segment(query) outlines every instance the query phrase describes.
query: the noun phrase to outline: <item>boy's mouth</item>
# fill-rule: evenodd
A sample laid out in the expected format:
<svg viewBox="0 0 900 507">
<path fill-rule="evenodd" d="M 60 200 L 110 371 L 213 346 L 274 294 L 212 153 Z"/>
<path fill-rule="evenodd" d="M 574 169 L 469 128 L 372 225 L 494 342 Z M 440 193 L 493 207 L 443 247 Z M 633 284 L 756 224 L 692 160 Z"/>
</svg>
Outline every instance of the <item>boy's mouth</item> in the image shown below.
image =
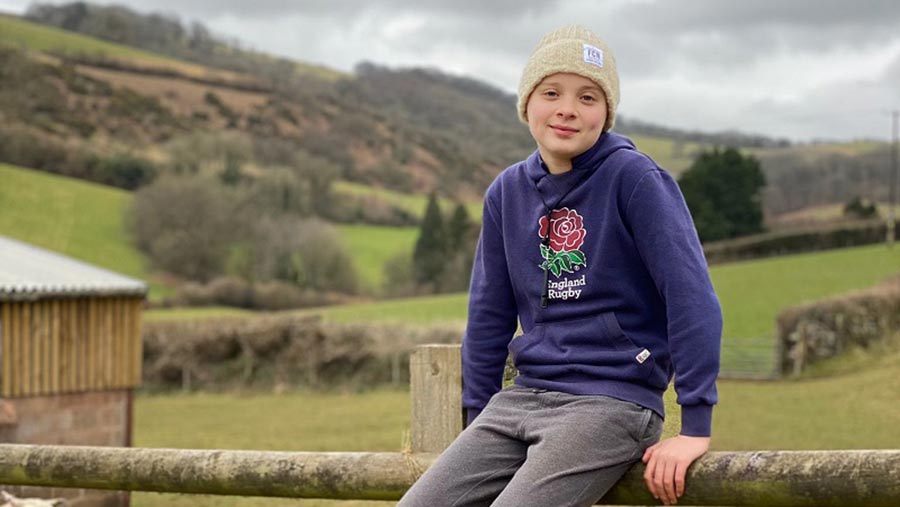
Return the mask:
<svg viewBox="0 0 900 507">
<path fill-rule="evenodd" d="M 551 124 L 549 127 L 558 133 L 565 135 L 570 135 L 578 132 L 578 129 L 573 128 L 562 125 L 555 125 Z"/>
</svg>

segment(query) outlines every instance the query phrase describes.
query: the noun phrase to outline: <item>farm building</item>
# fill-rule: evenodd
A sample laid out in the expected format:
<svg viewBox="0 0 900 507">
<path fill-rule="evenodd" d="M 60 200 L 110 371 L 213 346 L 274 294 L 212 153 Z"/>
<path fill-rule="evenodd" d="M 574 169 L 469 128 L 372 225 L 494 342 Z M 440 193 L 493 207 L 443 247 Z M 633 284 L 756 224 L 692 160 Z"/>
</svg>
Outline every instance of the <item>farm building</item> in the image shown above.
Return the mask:
<svg viewBox="0 0 900 507">
<path fill-rule="evenodd" d="M 132 427 L 132 391 L 140 383 L 142 354 L 140 319 L 147 288 L 145 283 L 0 235 L 0 443 L 118 446 L 130 446 Z M 37 488 L 5 488 L 20 496 L 65 497 L 71 507 L 127 505 L 129 500 L 126 493 Z"/>
</svg>

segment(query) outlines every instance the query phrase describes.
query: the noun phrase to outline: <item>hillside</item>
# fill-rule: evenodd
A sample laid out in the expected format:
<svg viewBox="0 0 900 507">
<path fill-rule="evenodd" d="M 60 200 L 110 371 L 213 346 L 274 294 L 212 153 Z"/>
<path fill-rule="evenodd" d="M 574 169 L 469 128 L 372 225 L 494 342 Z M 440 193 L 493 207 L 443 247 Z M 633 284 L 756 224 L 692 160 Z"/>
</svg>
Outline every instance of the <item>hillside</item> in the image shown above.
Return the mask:
<svg viewBox="0 0 900 507">
<path fill-rule="evenodd" d="M 168 158 L 162 144 L 191 132 L 235 130 L 250 138 L 279 139 L 337 164 L 344 180 L 413 195 L 435 191 L 458 200 L 477 203 L 484 188 L 504 166 L 527 155 L 534 148 L 525 128 L 514 118 L 514 97 L 470 78 L 450 76 L 433 69 L 392 69 L 362 63 L 351 76 L 239 49 L 213 37 L 199 25 L 179 28 L 177 20 L 154 14 L 140 14 L 123 7 L 74 4 L 32 9 L 29 16 L 44 25 L 9 16 L 0 17 L 2 40 L 55 57 L 41 59 L 46 66 L 28 71 L 49 86 L 36 88 L 45 95 L 12 93 L 10 103 L 69 103 L 69 110 L 43 111 L 35 118 L 35 107 L 12 107 L 14 121 L 36 135 L 105 152 L 127 148 L 164 164 Z M 740 146 L 762 159 L 769 186 L 763 198 L 768 217 L 817 205 L 843 203 L 857 195 L 885 201 L 886 147 L 882 142 L 791 146 L 786 141 L 744 134 L 685 132 L 622 117 L 617 130 L 634 138 L 638 147 L 676 175 L 684 170 L 699 151 L 716 145 Z M 88 22 L 96 17 L 135 27 L 130 31 L 104 32 L 104 23 Z M 62 30 L 59 26 L 108 39 L 103 40 Z M 9 157 L 0 160 L 35 166 Z M 50 87 L 67 91 L 51 96 Z"/>
<path fill-rule="evenodd" d="M 3 41 L 55 56 L 42 59 L 46 66 L 27 70 L 53 86 L 67 90 L 57 97 L 31 96 L 42 102 L 72 102 L 73 96 L 86 104 L 70 114 L 83 119 L 77 127 L 51 133 L 68 141 L 104 135 L 113 146 L 122 144 L 159 156 L 155 146 L 177 136 L 200 129 L 236 129 L 248 135 L 281 138 L 339 164 L 346 180 L 420 194 L 434 190 L 466 201 L 477 201 L 482 190 L 503 167 L 533 151 L 533 141 L 514 115 L 514 97 L 475 80 L 449 76 L 431 69 L 389 69 L 370 64 L 360 65 L 353 77 L 298 72 L 281 82 L 190 62 L 6 16 L 0 18 Z M 656 132 L 672 132 L 623 119 L 623 131 L 635 136 L 636 144 L 676 174 L 688 166 L 697 150 L 720 138 L 660 137 Z M 102 96 L 126 92 L 136 92 L 118 99 L 131 109 L 138 107 L 159 117 L 153 122 L 143 121 L 123 108 L 109 108 Z M 26 125 L 36 127 L 32 109 L 20 110 L 14 117 Z M 57 111 L 53 120 L 65 126 L 65 111 Z M 67 69 L 61 74 L 53 69 Z"/>
</svg>

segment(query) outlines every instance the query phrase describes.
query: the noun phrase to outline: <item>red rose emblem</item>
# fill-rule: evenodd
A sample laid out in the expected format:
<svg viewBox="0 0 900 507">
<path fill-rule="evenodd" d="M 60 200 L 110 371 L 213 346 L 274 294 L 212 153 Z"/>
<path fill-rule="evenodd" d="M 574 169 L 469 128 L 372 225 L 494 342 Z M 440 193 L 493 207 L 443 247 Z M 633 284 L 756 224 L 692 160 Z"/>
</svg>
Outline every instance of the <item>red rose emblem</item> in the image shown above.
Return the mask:
<svg viewBox="0 0 900 507">
<path fill-rule="evenodd" d="M 583 243 L 586 233 L 583 227 L 583 218 L 574 210 L 570 210 L 566 207 L 552 211 L 550 218 L 550 248 L 555 252 L 579 250 Z M 546 216 L 542 216 L 539 221 L 539 236 L 542 238 L 546 236 L 548 228 L 548 221 Z"/>
</svg>

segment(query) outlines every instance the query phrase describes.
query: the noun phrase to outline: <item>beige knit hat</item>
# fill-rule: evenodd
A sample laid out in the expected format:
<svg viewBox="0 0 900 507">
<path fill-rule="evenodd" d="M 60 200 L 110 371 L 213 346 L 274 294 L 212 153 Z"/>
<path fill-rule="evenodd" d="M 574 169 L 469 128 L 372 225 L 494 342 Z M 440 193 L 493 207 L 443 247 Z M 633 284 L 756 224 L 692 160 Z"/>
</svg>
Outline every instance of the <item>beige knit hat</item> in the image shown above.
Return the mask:
<svg viewBox="0 0 900 507">
<path fill-rule="evenodd" d="M 526 106 L 531 94 L 537 85 L 547 76 L 562 72 L 577 74 L 592 80 L 598 84 L 605 94 L 608 108 L 607 118 L 604 131 L 613 129 L 616 108 L 619 101 L 619 82 L 615 59 L 605 42 L 589 30 L 579 25 L 569 25 L 557 29 L 544 36 L 537 45 L 525 67 L 520 81 L 517 107 L 520 120 L 527 123 Z"/>
</svg>

